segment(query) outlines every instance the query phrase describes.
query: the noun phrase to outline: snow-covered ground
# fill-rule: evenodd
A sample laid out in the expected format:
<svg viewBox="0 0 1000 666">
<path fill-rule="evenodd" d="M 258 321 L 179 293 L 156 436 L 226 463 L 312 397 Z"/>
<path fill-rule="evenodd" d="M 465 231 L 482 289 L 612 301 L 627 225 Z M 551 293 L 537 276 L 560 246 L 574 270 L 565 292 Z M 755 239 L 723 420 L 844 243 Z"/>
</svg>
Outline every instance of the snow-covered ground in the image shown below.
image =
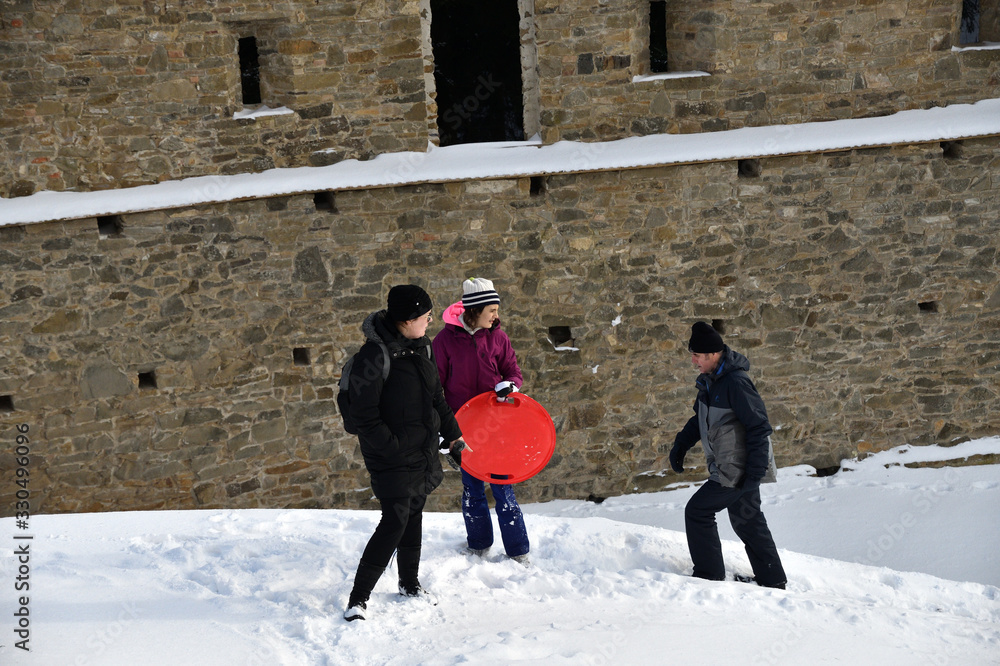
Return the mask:
<svg viewBox="0 0 1000 666">
<path fill-rule="evenodd" d="M 341 616 L 360 552 L 378 520 L 375 512 L 282 510 L 119 513 L 31 517 L 30 531 L 17 530 L 13 519 L 0 520 L 3 553 L 0 592 L 0 661 L 5 665 L 117 664 L 150 666 L 186 664 L 691 664 L 1000 664 L 1000 465 L 910 469 L 900 464 L 1000 452 L 1000 437 L 945 448 L 901 448 L 854 463 L 832 477 L 814 478 L 806 466 L 782 470 L 777 484 L 764 486 L 765 509 L 791 581 L 786 591 L 692 579 L 682 523 L 683 505 L 694 489 L 689 486 L 659 493 L 610 498 L 602 504 L 563 501 L 524 506 L 532 545 L 532 565 L 526 568 L 505 558 L 497 548 L 485 561 L 463 553 L 464 528 L 459 514 L 425 514 L 422 582 L 439 597 L 437 607 L 396 595 L 394 564 L 375 589 L 367 622 L 346 623 Z M 734 572 L 750 573 L 746 558 L 722 517 L 727 563 Z M 14 592 L 19 565 L 13 548 L 30 543 L 30 591 Z M 21 594 L 27 597 L 31 653 L 15 648 Z"/>
</svg>

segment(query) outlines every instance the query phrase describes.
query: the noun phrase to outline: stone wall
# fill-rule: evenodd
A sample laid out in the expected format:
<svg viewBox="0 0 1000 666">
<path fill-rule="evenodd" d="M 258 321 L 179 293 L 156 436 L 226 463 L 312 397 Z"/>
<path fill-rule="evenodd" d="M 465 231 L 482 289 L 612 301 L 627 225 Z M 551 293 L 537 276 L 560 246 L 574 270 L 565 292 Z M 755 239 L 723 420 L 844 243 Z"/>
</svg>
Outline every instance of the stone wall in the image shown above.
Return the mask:
<svg viewBox="0 0 1000 666">
<path fill-rule="evenodd" d="M 416 282 L 428 288 L 439 310 L 459 297 L 459 282 L 470 275 L 491 276 L 503 297 L 502 316 L 525 374 L 525 391 L 548 407 L 559 431 L 556 457 L 540 475 L 521 486 L 522 499 L 577 498 L 659 488 L 678 477 L 662 475 L 673 436 L 691 413 L 694 373 L 685 346 L 691 322 L 714 320 L 733 347 L 746 354 L 774 425 L 778 463 L 828 466 L 859 452 L 996 433 L 1000 423 L 1000 274 L 998 266 L 1000 139 L 994 137 L 949 144 L 910 145 L 764 159 L 754 163 L 721 162 L 624 171 L 337 192 L 322 201 L 303 195 L 127 215 L 118 222 L 86 219 L 0 228 L 0 438 L 13 442 L 17 423 L 31 426 L 34 512 L 227 507 L 372 507 L 371 494 L 355 440 L 343 433 L 334 398 L 340 366 L 362 341 L 359 326 L 395 283 Z M 460 482 L 453 472 L 430 502 L 433 509 L 456 509 Z M 552 327 L 567 327 L 577 351 L 557 351 L 549 340 Z M 8 446 L 0 456 L 4 479 L 15 465 Z M 1 510 L 11 511 L 13 487 L 0 488 Z"/>
<path fill-rule="evenodd" d="M 89 190 L 123 187 L 191 176 L 256 172 L 270 168 L 320 165 L 403 150 L 423 151 L 438 135 L 427 21 L 434 21 L 427 0 L 376 0 L 314 3 L 297 0 L 279 3 L 190 0 L 180 4 L 140 0 L 127 2 L 15 0 L 4 4 L 0 20 L 0 197 L 24 196 L 40 190 Z M 561 140 L 602 141 L 661 132 L 686 133 L 888 114 L 900 110 L 970 102 L 995 96 L 1000 82 L 1000 50 L 954 51 L 962 0 L 830 1 L 812 4 L 708 0 L 696 4 L 667 1 L 669 69 L 708 71 L 709 77 L 632 82 L 636 75 L 649 74 L 649 1 L 603 2 L 520 0 L 527 136 L 539 131 L 546 144 Z M 242 106 L 237 40 L 254 35 L 260 52 L 262 100 L 270 107 L 285 106 L 292 114 L 235 119 Z"/>
<path fill-rule="evenodd" d="M 18 196 L 45 189 L 91 190 L 123 187 L 197 175 L 254 172 L 276 167 L 332 164 L 346 158 L 366 159 L 384 152 L 426 149 L 428 139 L 418 1 L 414 0 L 367 0 L 363 2 L 248 2 L 193 0 L 179 4 L 145 1 L 107 3 L 100 0 L 47 2 L 44 11 L 35 11 L 36 1 L 20 0 L 5 4 L 0 35 L 0 97 L 3 101 L 0 196 Z M 286 107 L 295 113 L 255 118 L 234 118 L 243 108 L 238 39 L 252 36 L 258 41 L 262 102 L 270 108 Z"/>
<path fill-rule="evenodd" d="M 646 0 L 591 5 L 583 12 L 579 3 L 538 0 L 537 9 L 543 138 L 547 143 L 559 140 L 605 140 L 663 132 L 688 133 L 758 126 L 886 115 L 902 110 L 963 103 L 994 96 L 1000 84 L 1000 51 L 951 51 L 957 44 L 962 0 L 905 0 L 885 2 L 838 0 L 817 3 L 753 2 L 742 0 L 666 1 L 668 72 L 705 71 L 712 76 L 633 82 L 633 76 L 650 74 L 648 8 Z"/>
</svg>

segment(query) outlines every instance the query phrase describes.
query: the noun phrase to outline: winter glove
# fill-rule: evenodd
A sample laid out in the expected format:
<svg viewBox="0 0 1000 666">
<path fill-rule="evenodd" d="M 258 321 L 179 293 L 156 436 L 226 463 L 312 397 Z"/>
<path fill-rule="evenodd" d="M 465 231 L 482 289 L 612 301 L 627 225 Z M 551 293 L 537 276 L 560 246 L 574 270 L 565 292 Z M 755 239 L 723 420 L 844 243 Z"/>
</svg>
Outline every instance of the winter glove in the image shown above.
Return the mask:
<svg viewBox="0 0 1000 666">
<path fill-rule="evenodd" d="M 509 381 L 502 381 L 496 385 L 495 390 L 498 401 L 504 401 L 509 394 L 514 392 L 518 392 L 518 387 Z"/>
<path fill-rule="evenodd" d="M 448 450 L 442 449 L 442 453 L 444 454 L 447 461 L 450 466 L 457 471 L 461 471 L 461 453 L 466 447 L 465 441 L 460 439 L 454 442 Z"/>
<path fill-rule="evenodd" d="M 681 449 L 679 445 L 674 445 L 670 452 L 668 457 L 671 468 L 677 473 L 683 473 L 684 469 L 683 464 L 685 456 L 685 452 Z"/>
<path fill-rule="evenodd" d="M 740 488 L 744 493 L 753 491 L 760 488 L 759 487 L 761 483 L 761 478 L 750 478 L 745 476 L 743 480 L 741 481 Z"/>
</svg>

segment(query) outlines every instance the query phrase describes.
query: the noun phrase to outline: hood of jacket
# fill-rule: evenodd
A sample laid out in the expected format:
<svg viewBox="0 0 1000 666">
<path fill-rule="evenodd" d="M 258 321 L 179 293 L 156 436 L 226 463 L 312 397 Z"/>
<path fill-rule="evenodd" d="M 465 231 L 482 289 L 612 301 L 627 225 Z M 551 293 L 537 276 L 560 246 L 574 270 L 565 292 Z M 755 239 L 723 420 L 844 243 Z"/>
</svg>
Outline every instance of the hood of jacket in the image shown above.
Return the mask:
<svg viewBox="0 0 1000 666">
<path fill-rule="evenodd" d="M 452 325 L 464 330 L 473 336 L 477 331 L 486 329 L 477 329 L 474 331 L 470 330 L 462 318 L 465 309 L 461 301 L 454 303 L 444 310 L 442 314 L 442 321 L 447 325 Z M 500 326 L 500 320 L 498 317 L 489 330 L 497 330 Z"/>
<path fill-rule="evenodd" d="M 465 308 L 460 300 L 447 307 L 442 314 L 442 320 L 445 324 L 449 324 L 463 328 L 464 328 L 464 324 L 462 317 Z"/>
<path fill-rule="evenodd" d="M 362 324 L 361 329 L 367 340 L 377 344 L 384 344 L 390 351 L 409 348 L 417 350 L 421 347 L 430 345 L 430 340 L 426 335 L 418 339 L 410 339 L 400 334 L 393 323 L 389 321 L 385 309 L 369 314 Z"/>
<path fill-rule="evenodd" d="M 361 329 L 367 340 L 377 343 L 388 344 L 388 332 L 386 328 L 385 321 L 386 310 L 382 310 L 368 315 L 362 324 Z"/>
<path fill-rule="evenodd" d="M 709 386 L 715 382 L 732 372 L 740 370 L 747 372 L 750 368 L 749 360 L 742 354 L 733 350 L 725 344 L 719 367 L 712 374 L 700 374 L 696 382 L 700 389 Z"/>
</svg>

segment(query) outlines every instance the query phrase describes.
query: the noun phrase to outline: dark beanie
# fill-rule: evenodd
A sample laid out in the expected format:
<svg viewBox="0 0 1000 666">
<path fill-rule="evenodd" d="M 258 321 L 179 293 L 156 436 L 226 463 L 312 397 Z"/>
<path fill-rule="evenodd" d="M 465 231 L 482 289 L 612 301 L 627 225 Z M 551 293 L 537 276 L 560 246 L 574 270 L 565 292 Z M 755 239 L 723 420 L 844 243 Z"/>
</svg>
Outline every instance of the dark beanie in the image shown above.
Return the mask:
<svg viewBox="0 0 1000 666">
<path fill-rule="evenodd" d="M 688 347 L 691 352 L 696 353 L 711 353 L 723 351 L 724 345 L 722 338 L 719 334 L 712 326 L 705 322 L 699 321 L 692 326 L 692 332 Z"/>
<path fill-rule="evenodd" d="M 387 313 L 390 320 L 397 322 L 403 322 L 415 319 L 428 312 L 432 309 L 432 302 L 426 291 L 417 285 L 397 285 L 390 289 L 387 299 Z"/>
</svg>

